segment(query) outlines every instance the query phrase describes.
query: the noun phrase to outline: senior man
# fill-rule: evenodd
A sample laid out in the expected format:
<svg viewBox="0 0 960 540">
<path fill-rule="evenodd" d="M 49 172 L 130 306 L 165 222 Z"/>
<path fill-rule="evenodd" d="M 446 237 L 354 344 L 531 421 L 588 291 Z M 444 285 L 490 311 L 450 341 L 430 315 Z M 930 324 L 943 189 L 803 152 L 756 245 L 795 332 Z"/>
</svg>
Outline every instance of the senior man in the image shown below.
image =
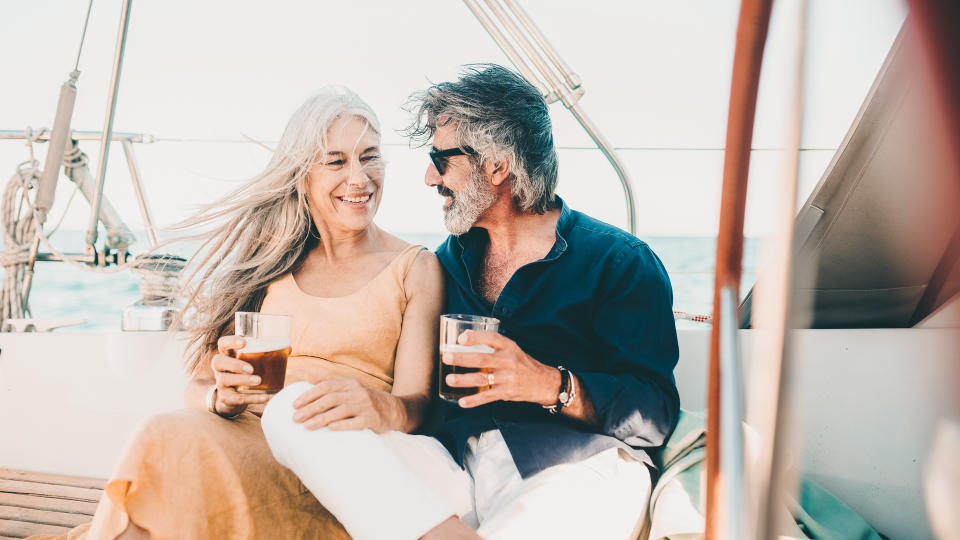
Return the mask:
<svg viewBox="0 0 960 540">
<path fill-rule="evenodd" d="M 641 521 L 650 486 L 648 449 L 662 446 L 676 425 L 680 403 L 673 375 L 678 349 L 669 278 L 660 261 L 646 244 L 628 233 L 573 210 L 556 195 L 558 162 L 547 105 L 535 88 L 515 72 L 496 65 L 471 66 L 457 81 L 437 84 L 414 96 L 417 118 L 409 133 L 425 142 L 432 139 L 431 159 L 424 181 L 442 195 L 446 228 L 452 233 L 437 252 L 446 273 L 446 312 L 498 317 L 501 331 L 468 333 L 461 344 L 493 347 L 494 353 L 448 353 L 442 359 L 446 364 L 489 371 L 447 375 L 446 384 L 456 387 L 491 387 L 446 407 L 446 420 L 437 436 L 473 479 L 478 532 L 483 537 L 626 538 Z"/>
</svg>

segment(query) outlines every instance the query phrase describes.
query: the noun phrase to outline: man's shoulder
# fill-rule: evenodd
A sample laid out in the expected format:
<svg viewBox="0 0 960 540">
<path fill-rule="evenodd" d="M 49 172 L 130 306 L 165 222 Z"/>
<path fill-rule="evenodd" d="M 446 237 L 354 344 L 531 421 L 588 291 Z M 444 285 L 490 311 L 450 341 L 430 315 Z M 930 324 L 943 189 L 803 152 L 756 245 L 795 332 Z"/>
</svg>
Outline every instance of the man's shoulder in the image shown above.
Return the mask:
<svg viewBox="0 0 960 540">
<path fill-rule="evenodd" d="M 579 250 L 592 250 L 641 253 L 651 251 L 647 243 L 633 235 L 615 226 L 578 211 L 571 210 L 571 224 L 566 236 L 568 243 Z"/>
<path fill-rule="evenodd" d="M 588 261 L 590 265 L 606 267 L 613 271 L 623 271 L 627 269 L 640 279 L 641 275 L 645 281 L 668 281 L 667 271 L 659 257 L 647 243 L 633 235 L 617 227 L 583 213 L 571 210 L 571 225 L 567 233 L 568 250 L 577 260 Z"/>
</svg>

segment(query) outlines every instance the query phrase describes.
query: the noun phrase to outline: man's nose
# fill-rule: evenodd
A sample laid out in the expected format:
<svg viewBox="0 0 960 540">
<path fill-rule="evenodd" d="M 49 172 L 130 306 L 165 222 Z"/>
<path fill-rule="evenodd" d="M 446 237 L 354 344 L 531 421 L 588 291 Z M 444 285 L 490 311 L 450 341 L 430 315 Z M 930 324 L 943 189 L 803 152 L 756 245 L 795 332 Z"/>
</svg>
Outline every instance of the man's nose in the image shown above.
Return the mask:
<svg viewBox="0 0 960 540">
<path fill-rule="evenodd" d="M 433 163 L 430 163 L 427 168 L 425 174 L 425 183 L 428 187 L 432 187 L 443 184 L 442 176 L 441 176 Z"/>
</svg>

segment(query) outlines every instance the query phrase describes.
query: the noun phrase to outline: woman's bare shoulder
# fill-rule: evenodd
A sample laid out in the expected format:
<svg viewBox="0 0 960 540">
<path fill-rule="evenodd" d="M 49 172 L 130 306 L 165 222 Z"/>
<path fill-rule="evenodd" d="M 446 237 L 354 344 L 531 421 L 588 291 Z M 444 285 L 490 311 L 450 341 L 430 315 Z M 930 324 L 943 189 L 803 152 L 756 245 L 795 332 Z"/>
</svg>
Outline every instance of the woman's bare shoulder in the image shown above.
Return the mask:
<svg viewBox="0 0 960 540">
<path fill-rule="evenodd" d="M 435 254 L 424 248 L 417 253 L 405 277 L 404 282 L 407 287 L 420 285 L 429 287 L 436 286 L 442 286 L 442 266 Z M 382 236 L 385 249 L 395 255 L 400 253 L 414 245 L 381 229 Z"/>
<path fill-rule="evenodd" d="M 425 249 L 419 251 L 404 280 L 404 286 L 407 291 L 408 297 L 420 292 L 424 292 L 433 295 L 442 293 L 444 280 L 442 267 L 436 255 Z"/>
</svg>

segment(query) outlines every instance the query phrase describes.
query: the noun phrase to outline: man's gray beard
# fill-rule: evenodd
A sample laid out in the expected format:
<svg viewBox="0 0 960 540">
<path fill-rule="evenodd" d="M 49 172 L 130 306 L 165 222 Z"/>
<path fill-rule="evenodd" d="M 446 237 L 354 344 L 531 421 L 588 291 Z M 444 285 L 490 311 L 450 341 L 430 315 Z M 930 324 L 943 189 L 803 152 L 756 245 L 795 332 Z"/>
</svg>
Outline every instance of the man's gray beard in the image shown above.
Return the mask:
<svg viewBox="0 0 960 540">
<path fill-rule="evenodd" d="M 459 236 L 470 230 L 479 218 L 496 201 L 496 193 L 494 187 L 488 183 L 482 170 L 475 168 L 471 173 L 470 180 L 467 186 L 459 192 L 455 193 L 450 207 L 444 208 L 444 218 L 445 226 L 450 233 Z"/>
</svg>

